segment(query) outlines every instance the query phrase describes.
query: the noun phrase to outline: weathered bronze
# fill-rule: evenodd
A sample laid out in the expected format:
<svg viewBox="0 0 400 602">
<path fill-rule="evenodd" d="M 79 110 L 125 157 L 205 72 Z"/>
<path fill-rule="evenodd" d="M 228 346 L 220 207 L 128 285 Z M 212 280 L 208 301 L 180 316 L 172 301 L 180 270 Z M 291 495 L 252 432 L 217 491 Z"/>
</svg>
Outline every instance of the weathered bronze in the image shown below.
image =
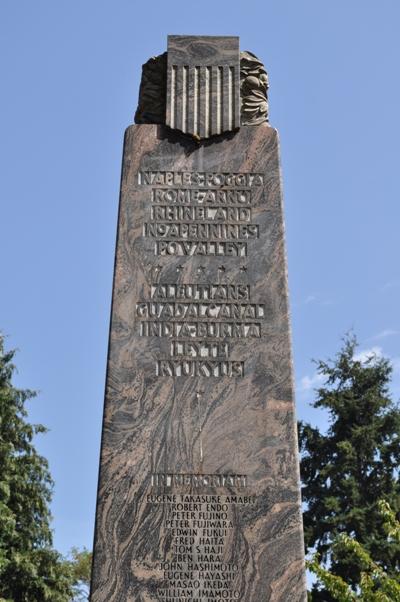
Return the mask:
<svg viewBox="0 0 400 602">
<path fill-rule="evenodd" d="M 269 86 L 267 73 L 263 64 L 252 52 L 241 52 L 240 67 L 241 91 L 241 125 L 257 125 L 268 121 L 268 104 L 267 91 Z"/>
<path fill-rule="evenodd" d="M 142 66 L 142 75 L 139 93 L 139 101 L 134 120 L 138 124 L 165 124 L 166 100 L 167 66 L 167 52 L 151 58 Z"/>
<path fill-rule="evenodd" d="M 241 51 L 240 56 L 240 125 L 258 125 L 268 121 L 268 100 L 267 93 L 269 85 L 267 73 L 263 64 L 254 54 L 248 51 Z M 166 124 L 167 98 L 167 52 L 151 58 L 142 66 L 142 76 L 139 93 L 139 101 L 135 116 L 135 123 L 142 124 Z M 197 139 L 208 137 L 212 132 L 204 136 L 205 131 L 191 131 L 186 132 Z M 214 134 L 223 132 L 221 127 L 221 132 L 214 131 Z M 179 126 L 173 129 L 181 129 Z M 236 129 L 232 127 L 226 129 Z"/>
</svg>

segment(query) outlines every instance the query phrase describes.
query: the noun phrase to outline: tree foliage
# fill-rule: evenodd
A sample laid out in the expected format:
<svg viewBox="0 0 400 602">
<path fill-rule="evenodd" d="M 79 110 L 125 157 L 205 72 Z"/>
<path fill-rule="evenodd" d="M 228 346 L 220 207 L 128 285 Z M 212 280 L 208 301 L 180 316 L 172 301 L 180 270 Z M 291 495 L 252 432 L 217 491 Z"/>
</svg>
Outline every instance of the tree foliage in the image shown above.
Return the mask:
<svg viewBox="0 0 400 602">
<path fill-rule="evenodd" d="M 333 544 L 333 554 L 345 550 L 347 554 L 356 559 L 362 568 L 359 585 L 358 583 L 357 592 L 339 576 L 334 575 L 320 564 L 316 554 L 307 566 L 316 576 L 327 592 L 338 602 L 400 602 L 400 574 L 398 573 L 393 577 L 389 577 L 382 567 L 373 560 L 370 555 L 361 544 L 347 535 L 341 534 Z M 381 500 L 378 505 L 389 544 L 397 544 L 400 540 L 400 524 L 387 502 Z"/>
<path fill-rule="evenodd" d="M 92 553 L 86 549 L 80 550 L 74 546 L 71 551 L 71 568 L 74 584 L 74 600 L 77 602 L 88 600 L 90 584 L 92 559 Z"/>
<path fill-rule="evenodd" d="M 301 454 L 302 493 L 305 504 L 304 521 L 306 552 L 317 551 L 324 567 L 329 566 L 330 574 L 341 577 L 354 591 L 360 580 L 364 565 L 361 556 L 350 552 L 350 545 L 341 545 L 347 540 L 344 536 L 354 538 L 375 561 L 377 565 L 391 577 L 399 570 L 400 558 L 400 542 L 389 540 L 386 536 L 383 517 L 378 506 L 378 500 L 383 499 L 389 502 L 396 513 L 400 510 L 400 491 L 398 470 L 400 457 L 400 409 L 391 400 L 388 390 L 392 369 L 388 359 L 372 355 L 366 359 L 356 356 L 357 340 L 351 335 L 345 338 L 341 349 L 333 361 L 317 361 L 318 372 L 325 378 L 324 385 L 317 390 L 314 407 L 326 409 L 329 415 L 329 427 L 325 433 L 309 424 L 299 423 L 299 439 Z M 310 597 L 314 601 L 328 602 L 334 598 L 325 590 L 319 591 L 315 586 Z M 334 542 L 339 535 L 343 536 L 339 541 L 332 556 Z"/>
<path fill-rule="evenodd" d="M 15 368 L 13 363 L 14 351 L 4 351 L 4 339 L 0 334 L 0 602 L 66 602 L 72 599 L 77 579 L 74 573 L 74 558 L 67 562 L 52 546 L 51 517 L 49 509 L 53 484 L 46 459 L 37 453 L 33 441 L 35 436 L 47 430 L 41 425 L 31 425 L 27 419 L 26 402 L 35 396 L 35 392 L 28 390 L 21 390 L 12 385 L 12 379 Z"/>
</svg>

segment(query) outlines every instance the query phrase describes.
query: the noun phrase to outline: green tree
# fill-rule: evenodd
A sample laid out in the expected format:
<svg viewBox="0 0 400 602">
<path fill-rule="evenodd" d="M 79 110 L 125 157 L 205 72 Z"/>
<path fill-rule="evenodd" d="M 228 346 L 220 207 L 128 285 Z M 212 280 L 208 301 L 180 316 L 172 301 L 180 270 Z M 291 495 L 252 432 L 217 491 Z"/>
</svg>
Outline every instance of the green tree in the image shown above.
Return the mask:
<svg viewBox="0 0 400 602">
<path fill-rule="evenodd" d="M 38 454 L 33 443 L 35 435 L 46 432 L 42 425 L 31 425 L 27 419 L 26 402 L 35 396 L 34 391 L 17 389 L 12 383 L 12 378 L 15 368 L 13 364 L 14 351 L 4 351 L 4 338 L 0 335 L 0 601 L 15 602 L 66 602 L 72 599 L 74 579 L 71 563 L 64 560 L 60 554 L 53 549 L 49 505 L 51 498 L 53 484 L 46 459 Z"/>
<path fill-rule="evenodd" d="M 70 551 L 71 559 L 71 566 L 74 583 L 74 600 L 77 602 L 88 600 L 89 594 L 92 559 L 92 553 L 86 549 L 80 550 L 75 547 Z"/>
<path fill-rule="evenodd" d="M 338 602 L 400 602 L 400 574 L 398 573 L 393 577 L 389 577 L 382 567 L 373 560 L 370 555 L 360 543 L 343 534 L 338 537 L 333 546 L 333 556 L 344 550 L 358 562 L 362 568 L 359 582 L 356 593 L 341 577 L 334 575 L 320 564 L 317 555 L 308 563 L 308 567 L 316 576 L 327 592 Z M 400 524 L 387 502 L 381 501 L 378 506 L 383 521 L 389 544 L 395 544 L 400 542 Z"/>
<path fill-rule="evenodd" d="M 400 409 L 390 398 L 388 389 L 392 370 L 390 363 L 387 359 L 373 355 L 363 360 L 356 356 L 357 342 L 354 336 L 349 335 L 345 338 L 341 349 L 332 362 L 317 361 L 318 373 L 325 378 L 324 385 L 317 390 L 313 407 L 328 410 L 329 426 L 325 433 L 305 423 L 299 423 L 299 441 L 301 453 L 302 494 L 305 505 L 304 522 L 306 551 L 318 553 L 324 567 L 329 567 L 331 574 L 339 576 L 355 590 L 360 581 L 363 564 L 360 558 L 350 553 L 346 546 L 337 546 L 332 556 L 334 542 L 341 533 L 354 538 L 389 576 L 393 576 L 399 568 L 400 558 L 400 543 L 388 541 L 377 501 L 384 498 L 397 513 L 400 508 L 400 488 L 398 471 L 400 456 Z M 314 585 L 310 600 L 328 602 L 334 600 L 327 590 Z"/>
</svg>

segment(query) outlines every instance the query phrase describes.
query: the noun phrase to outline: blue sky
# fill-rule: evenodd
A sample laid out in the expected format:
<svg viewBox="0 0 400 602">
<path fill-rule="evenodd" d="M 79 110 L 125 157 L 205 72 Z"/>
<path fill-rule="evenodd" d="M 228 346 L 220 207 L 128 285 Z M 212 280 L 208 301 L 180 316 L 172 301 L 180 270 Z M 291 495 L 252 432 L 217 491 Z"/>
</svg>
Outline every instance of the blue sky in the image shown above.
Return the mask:
<svg viewBox="0 0 400 602">
<path fill-rule="evenodd" d="M 325 425 L 325 416 L 307 408 L 317 381 L 311 358 L 329 358 L 338 351 L 343 334 L 352 328 L 360 340 L 360 353 L 372 349 L 393 359 L 395 370 L 392 390 L 396 400 L 400 394 L 399 244 L 399 197 L 400 81 L 398 76 L 400 3 L 396 0 L 350 0 L 203 1 L 161 0 L 146 3 L 123 0 L 2 0 L 0 7 L 0 51 L 2 92 L 0 98 L 1 229 L 0 246 L 2 265 L 0 304 L 0 330 L 7 335 L 7 347 L 18 347 L 16 384 L 41 391 L 30 407 L 32 420 L 48 425 L 50 432 L 36 443 L 49 462 L 56 484 L 53 507 L 56 546 L 65 553 L 72 545 L 91 547 L 93 528 L 122 145 L 124 130 L 134 119 L 142 62 L 166 49 L 166 34 L 240 35 L 241 49 L 253 51 L 264 61 L 270 76 L 270 117 L 281 138 L 294 353 L 299 417 Z"/>
</svg>

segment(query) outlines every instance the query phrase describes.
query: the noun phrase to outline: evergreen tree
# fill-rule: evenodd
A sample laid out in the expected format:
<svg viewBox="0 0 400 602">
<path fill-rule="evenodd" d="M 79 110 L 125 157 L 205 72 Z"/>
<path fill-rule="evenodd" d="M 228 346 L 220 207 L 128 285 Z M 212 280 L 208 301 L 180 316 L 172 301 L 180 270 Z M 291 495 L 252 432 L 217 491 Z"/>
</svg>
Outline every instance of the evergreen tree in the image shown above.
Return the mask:
<svg viewBox="0 0 400 602">
<path fill-rule="evenodd" d="M 306 552 L 316 551 L 325 567 L 329 566 L 330 573 L 343 578 L 354 590 L 360 581 L 362 562 L 344 546 L 337 548 L 332 557 L 332 545 L 340 534 L 354 538 L 389 576 L 395 575 L 399 568 L 400 560 L 400 543 L 388 541 L 378 503 L 380 499 L 386 500 L 397 514 L 400 509 L 400 487 L 398 470 L 400 457 L 400 409 L 391 400 L 388 389 L 392 370 L 390 363 L 387 359 L 373 355 L 363 361 L 356 356 L 357 341 L 354 336 L 347 336 L 341 349 L 333 361 L 317 361 L 318 373 L 325 377 L 324 385 L 319 389 L 312 407 L 326 409 L 329 415 L 329 427 L 326 434 L 306 423 L 299 423 L 299 441 L 301 453 L 302 496 L 305 504 L 304 521 Z M 320 589 L 315 585 L 311 594 L 311 601 L 330 602 L 333 598 L 326 589 Z"/>
<path fill-rule="evenodd" d="M 14 351 L 4 351 L 4 339 L 0 334 L 0 601 L 15 602 L 68 602 L 73 596 L 73 577 L 71 563 L 65 561 L 52 547 L 52 537 L 49 506 L 53 485 L 47 461 L 37 453 L 33 444 L 34 436 L 47 430 L 41 425 L 31 425 L 27 420 L 26 401 L 35 396 L 33 391 L 16 389 L 11 382 L 15 368 L 12 362 Z"/>
<path fill-rule="evenodd" d="M 338 602 L 400 602 L 400 572 L 390 578 L 384 571 L 371 557 L 361 544 L 347 535 L 341 534 L 333 544 L 333 553 L 334 557 L 344 549 L 349 555 L 354 557 L 361 566 L 362 570 L 356 592 L 340 577 L 335 575 L 319 564 L 318 555 L 308 562 L 308 567 L 317 577 L 319 582 L 324 585 L 327 592 Z M 378 506 L 383 522 L 389 545 L 400 542 L 400 524 L 387 502 L 381 501 Z"/>
<path fill-rule="evenodd" d="M 89 596 L 92 560 L 92 553 L 85 548 L 80 550 L 75 547 L 74 546 L 70 552 L 72 573 L 74 580 L 74 602 L 79 602 L 88 600 Z"/>
</svg>

